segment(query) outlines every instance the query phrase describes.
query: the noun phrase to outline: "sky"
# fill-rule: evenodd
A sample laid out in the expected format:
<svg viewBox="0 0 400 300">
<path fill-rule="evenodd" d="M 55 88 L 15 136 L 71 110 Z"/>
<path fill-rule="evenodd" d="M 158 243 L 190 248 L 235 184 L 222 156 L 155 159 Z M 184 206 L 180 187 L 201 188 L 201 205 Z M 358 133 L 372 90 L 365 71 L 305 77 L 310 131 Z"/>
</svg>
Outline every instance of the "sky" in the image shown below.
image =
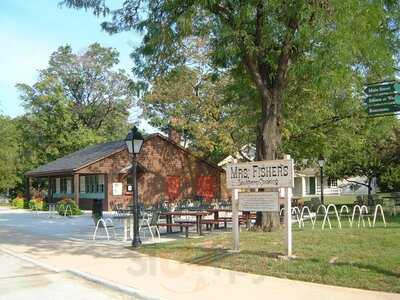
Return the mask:
<svg viewBox="0 0 400 300">
<path fill-rule="evenodd" d="M 133 63 L 129 56 L 133 49 L 140 44 L 141 36 L 134 32 L 127 32 L 114 35 L 110 35 L 101 30 L 100 23 L 105 20 L 95 17 L 92 13 L 81 10 L 76 10 L 58 6 L 59 0 L 0 0 L 0 113 L 13 117 L 24 113 L 18 91 L 14 86 L 18 83 L 32 84 L 37 80 L 38 70 L 46 68 L 49 57 L 59 46 L 69 44 L 75 52 L 83 52 L 89 44 L 97 42 L 104 46 L 116 48 L 120 53 L 120 63 L 118 68 L 123 68 L 130 72 Z M 139 124 L 141 128 L 149 132 L 156 130 L 142 120 Z M 131 113 L 131 121 L 138 121 L 138 112 L 134 109 Z"/>
</svg>

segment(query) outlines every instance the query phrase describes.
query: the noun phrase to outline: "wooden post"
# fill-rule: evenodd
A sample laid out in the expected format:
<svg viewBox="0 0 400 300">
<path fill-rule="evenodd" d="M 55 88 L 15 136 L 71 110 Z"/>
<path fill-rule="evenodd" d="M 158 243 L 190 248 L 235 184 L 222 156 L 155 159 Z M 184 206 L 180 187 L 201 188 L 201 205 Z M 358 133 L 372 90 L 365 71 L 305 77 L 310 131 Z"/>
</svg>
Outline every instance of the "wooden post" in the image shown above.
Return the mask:
<svg viewBox="0 0 400 300">
<path fill-rule="evenodd" d="M 52 186 L 51 177 L 48 177 L 48 203 L 53 203 L 53 195 Z"/>
<path fill-rule="evenodd" d="M 108 186 L 108 174 L 104 174 L 103 177 L 104 175 L 104 200 L 106 204 L 106 208 L 105 210 L 109 211 L 111 206 L 110 206 L 108 194 L 109 189 Z"/>
<path fill-rule="evenodd" d="M 288 257 L 292 257 L 292 227 L 291 212 L 292 206 L 291 208 L 292 194 L 292 188 L 284 188 L 285 196 L 285 225 L 286 229 L 285 238 L 286 253 Z M 286 155 L 285 154 L 284 159 L 291 159 L 290 155 Z M 294 174 L 293 171 L 292 174 Z"/>
<path fill-rule="evenodd" d="M 26 179 L 26 200 L 29 201 L 30 199 L 30 179 L 29 175 Z"/>
<path fill-rule="evenodd" d="M 74 173 L 73 176 L 74 185 L 73 183 L 74 193 L 74 201 L 76 202 L 78 209 L 79 207 L 79 202 L 80 190 L 79 183 L 80 185 L 79 179 L 79 175 L 78 173 Z"/>
<path fill-rule="evenodd" d="M 238 215 L 239 203 L 238 194 L 239 190 L 234 188 L 233 192 L 232 205 L 232 221 L 233 241 L 233 251 L 236 252 L 240 251 L 240 242 L 239 233 L 240 235 L 239 226 L 239 219 Z"/>
</svg>

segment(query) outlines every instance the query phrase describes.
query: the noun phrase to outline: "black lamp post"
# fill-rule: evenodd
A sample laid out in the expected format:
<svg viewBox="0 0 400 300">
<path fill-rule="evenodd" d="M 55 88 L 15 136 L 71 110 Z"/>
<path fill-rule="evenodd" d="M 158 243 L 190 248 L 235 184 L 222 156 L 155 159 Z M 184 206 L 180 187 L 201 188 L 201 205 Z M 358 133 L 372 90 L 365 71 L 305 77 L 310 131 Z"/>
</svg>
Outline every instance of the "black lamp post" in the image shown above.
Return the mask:
<svg viewBox="0 0 400 300">
<path fill-rule="evenodd" d="M 132 202 L 133 206 L 134 228 L 134 233 L 132 243 L 132 247 L 139 247 L 141 244 L 139 233 L 139 210 L 138 195 L 137 172 L 137 161 L 136 156 L 140 151 L 142 147 L 144 139 L 142 135 L 134 125 L 131 131 L 127 136 L 125 140 L 129 153 L 132 154 L 132 173 L 133 185 Z"/>
<path fill-rule="evenodd" d="M 319 167 L 320 165 L 320 169 L 321 187 L 321 204 L 324 204 L 324 172 L 323 174 L 324 170 L 323 169 L 325 164 L 325 160 L 323 156 L 320 156 L 318 161 Z"/>
</svg>

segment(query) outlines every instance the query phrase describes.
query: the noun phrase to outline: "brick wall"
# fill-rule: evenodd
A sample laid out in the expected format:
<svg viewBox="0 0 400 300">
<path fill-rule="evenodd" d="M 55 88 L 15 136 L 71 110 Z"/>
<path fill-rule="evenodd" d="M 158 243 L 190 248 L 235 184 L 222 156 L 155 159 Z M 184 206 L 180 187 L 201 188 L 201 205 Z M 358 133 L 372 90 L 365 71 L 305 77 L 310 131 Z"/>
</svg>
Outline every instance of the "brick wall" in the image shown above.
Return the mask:
<svg viewBox="0 0 400 300">
<path fill-rule="evenodd" d="M 202 160 L 198 159 L 180 147 L 157 135 L 145 140 L 141 153 L 138 158 L 139 163 L 145 168 L 144 172 L 140 172 L 138 177 L 139 193 L 139 198 L 143 200 L 146 204 L 153 204 L 161 200 L 170 200 L 168 196 L 167 189 L 168 176 L 172 176 L 179 177 L 179 191 L 174 200 L 177 201 L 187 198 L 192 198 L 197 194 L 198 188 L 199 176 L 211 176 L 215 179 L 214 197 L 218 198 L 225 196 L 223 190 L 221 196 L 221 170 Z M 124 150 L 77 171 L 81 174 L 106 174 L 106 191 L 108 200 L 104 204 L 104 209 L 110 209 L 112 203 L 116 203 L 120 202 L 126 204 L 130 203 L 132 198 L 132 193 L 127 192 L 127 179 L 126 175 L 120 174 L 120 171 L 132 163 L 127 150 Z M 123 182 L 123 196 L 112 196 L 112 182 Z"/>
</svg>

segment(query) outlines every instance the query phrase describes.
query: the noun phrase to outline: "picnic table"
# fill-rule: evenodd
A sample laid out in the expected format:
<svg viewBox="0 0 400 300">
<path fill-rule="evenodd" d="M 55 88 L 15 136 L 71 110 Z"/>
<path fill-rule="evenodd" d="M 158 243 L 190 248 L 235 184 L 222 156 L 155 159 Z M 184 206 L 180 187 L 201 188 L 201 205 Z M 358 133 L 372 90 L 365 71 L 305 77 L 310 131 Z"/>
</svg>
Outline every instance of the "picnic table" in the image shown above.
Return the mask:
<svg viewBox="0 0 400 300">
<path fill-rule="evenodd" d="M 387 199 L 391 202 L 393 203 L 393 215 L 396 215 L 397 213 L 396 206 L 400 206 L 400 195 L 392 195 L 390 196 L 385 196 L 381 198 L 383 199 Z"/>
<path fill-rule="evenodd" d="M 219 217 L 219 213 L 222 212 L 226 212 L 231 213 L 233 209 L 222 209 L 216 208 L 212 209 L 208 209 L 207 211 L 214 214 L 214 220 L 217 221 L 223 221 L 225 224 L 225 229 L 227 221 L 232 219 L 231 217 L 227 218 L 226 217 L 222 218 Z M 247 228 L 250 226 L 250 221 L 255 218 L 255 214 L 248 211 L 243 211 L 241 216 L 239 216 L 239 218 L 241 222 L 239 223 L 245 223 Z M 214 228 L 217 229 L 219 228 L 219 222 L 214 223 Z"/>
<path fill-rule="evenodd" d="M 202 221 L 203 217 L 208 215 L 210 214 L 209 212 L 201 211 L 167 211 L 165 212 L 161 212 L 160 216 L 161 215 L 166 217 L 167 224 L 173 224 L 172 221 L 172 217 L 175 216 L 195 216 L 196 218 L 196 225 L 197 233 L 202 236 Z M 167 226 L 167 233 L 172 233 L 172 229 L 171 226 Z"/>
<path fill-rule="evenodd" d="M 214 215 L 214 220 L 219 220 L 219 213 L 222 212 L 226 212 L 231 213 L 232 211 L 232 209 L 227 209 L 216 208 L 212 209 L 208 209 L 207 212 L 215 214 Z M 218 223 L 214 225 L 214 228 L 217 229 L 219 228 L 219 224 Z"/>
</svg>

